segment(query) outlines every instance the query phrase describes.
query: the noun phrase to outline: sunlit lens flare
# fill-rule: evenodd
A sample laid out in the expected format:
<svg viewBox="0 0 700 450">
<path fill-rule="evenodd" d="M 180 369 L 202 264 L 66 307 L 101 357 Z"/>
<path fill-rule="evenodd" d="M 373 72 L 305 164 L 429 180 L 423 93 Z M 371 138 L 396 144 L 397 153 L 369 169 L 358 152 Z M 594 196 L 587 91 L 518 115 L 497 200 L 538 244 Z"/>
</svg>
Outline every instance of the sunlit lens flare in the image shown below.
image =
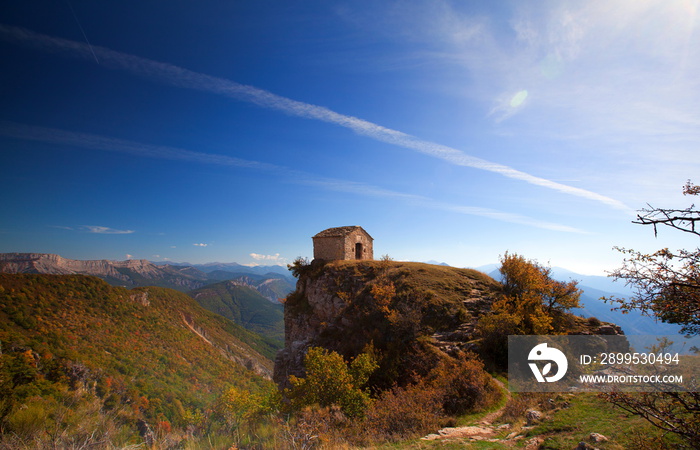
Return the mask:
<svg viewBox="0 0 700 450">
<path fill-rule="evenodd" d="M 524 103 L 528 96 L 528 91 L 526 90 L 522 90 L 518 92 L 511 98 L 510 103 L 511 108 L 516 108 L 520 106 Z"/>
</svg>

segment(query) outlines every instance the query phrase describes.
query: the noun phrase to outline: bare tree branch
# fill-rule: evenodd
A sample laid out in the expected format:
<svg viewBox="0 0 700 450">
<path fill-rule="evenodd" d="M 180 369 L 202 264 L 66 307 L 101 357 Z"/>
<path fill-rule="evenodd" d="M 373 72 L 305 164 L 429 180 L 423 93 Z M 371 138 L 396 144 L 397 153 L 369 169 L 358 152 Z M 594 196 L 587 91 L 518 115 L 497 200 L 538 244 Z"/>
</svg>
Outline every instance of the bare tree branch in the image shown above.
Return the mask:
<svg viewBox="0 0 700 450">
<path fill-rule="evenodd" d="M 696 228 L 696 223 L 700 223 L 700 211 L 696 210 L 694 204 L 686 209 L 667 209 L 655 208 L 648 204 L 650 209 L 643 209 L 639 212 L 645 213 L 637 216 L 637 220 L 632 222 L 636 224 L 653 225 L 655 236 L 657 236 L 657 225 L 662 224 L 684 232 L 691 233 L 700 236 L 700 232 Z"/>
</svg>

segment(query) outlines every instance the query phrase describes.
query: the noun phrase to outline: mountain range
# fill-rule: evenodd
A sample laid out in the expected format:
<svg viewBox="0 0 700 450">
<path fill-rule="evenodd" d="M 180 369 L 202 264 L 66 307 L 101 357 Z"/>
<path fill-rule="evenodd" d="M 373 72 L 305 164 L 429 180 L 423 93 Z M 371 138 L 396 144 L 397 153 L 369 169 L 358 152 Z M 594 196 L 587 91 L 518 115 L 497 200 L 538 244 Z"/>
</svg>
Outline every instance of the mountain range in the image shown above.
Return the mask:
<svg viewBox="0 0 700 450">
<path fill-rule="evenodd" d="M 290 272 L 285 266 L 275 265 L 261 265 L 253 266 L 243 265 L 235 262 L 225 263 L 216 262 L 200 264 L 194 264 L 186 262 L 154 262 L 153 264 L 160 266 L 166 265 L 177 266 L 184 266 L 193 267 L 206 273 L 211 273 L 217 271 L 263 275 L 267 275 L 271 273 L 288 277 L 290 276 Z"/>
<path fill-rule="evenodd" d="M 188 294 L 205 308 L 271 340 L 275 348 L 281 348 L 284 331 L 284 326 L 281 299 L 294 290 L 295 281 L 288 270 L 279 266 L 245 266 L 235 263 L 212 263 L 193 266 L 184 264 L 157 264 L 144 260 L 113 261 L 109 260 L 90 260 L 84 261 L 68 259 L 54 254 L 30 253 L 0 253 L 0 272 L 69 275 L 75 274 L 97 276 L 112 285 L 130 288 L 148 286 L 172 288 Z"/>
<path fill-rule="evenodd" d="M 154 263 L 147 260 L 127 260 L 123 261 L 105 260 L 72 260 L 55 254 L 35 253 L 0 253 L 0 272 L 5 273 L 77 274 L 98 276 L 112 285 L 127 287 L 151 286 L 166 287 L 185 292 L 224 280 L 248 276 L 255 279 L 255 285 L 265 285 L 263 295 L 271 301 L 275 301 L 293 290 L 295 281 L 288 270 L 280 266 L 261 266 L 249 267 L 234 263 L 217 263 L 194 265 L 183 263 L 172 264 Z M 262 283 L 265 279 L 280 280 L 276 282 Z"/>
<path fill-rule="evenodd" d="M 150 262 L 146 260 L 133 260 L 119 261 L 103 260 L 81 261 L 68 259 L 54 254 L 28 253 L 0 253 L 0 272 L 11 273 L 74 274 L 94 275 L 113 285 L 126 287 L 151 286 L 167 287 L 189 293 L 205 307 L 232 320 L 253 331 L 258 332 L 278 342 L 283 333 L 282 310 L 278 301 L 294 290 L 295 281 L 287 269 L 281 266 L 247 266 L 236 263 L 213 263 L 199 264 Z M 582 291 L 579 308 L 575 308 L 572 312 L 583 317 L 596 317 L 601 320 L 618 324 L 626 334 L 678 334 L 680 326 L 663 323 L 634 311 L 624 314 L 613 309 L 615 305 L 602 301 L 603 297 L 628 297 L 633 294 L 630 288 L 608 277 L 582 275 L 562 268 L 554 267 L 551 275 L 560 281 L 577 280 Z M 500 276 L 497 263 L 475 268 L 497 280 Z M 267 299 L 268 304 L 259 303 L 262 298 Z M 432 260 L 432 264 L 448 266 Z"/>
</svg>

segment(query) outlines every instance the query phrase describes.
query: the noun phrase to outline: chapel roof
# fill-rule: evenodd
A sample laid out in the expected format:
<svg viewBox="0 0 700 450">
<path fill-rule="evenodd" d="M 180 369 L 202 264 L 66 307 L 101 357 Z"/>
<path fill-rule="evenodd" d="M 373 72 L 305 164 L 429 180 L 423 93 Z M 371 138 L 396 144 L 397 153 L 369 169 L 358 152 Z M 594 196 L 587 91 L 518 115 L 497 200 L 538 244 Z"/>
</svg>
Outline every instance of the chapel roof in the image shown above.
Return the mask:
<svg viewBox="0 0 700 450">
<path fill-rule="evenodd" d="M 360 230 L 366 234 L 372 239 L 370 235 L 363 228 L 359 226 L 344 226 L 340 227 L 329 228 L 318 233 L 313 238 L 320 237 L 318 238 L 329 237 L 342 237 L 346 236 L 352 232 L 358 230 Z"/>
</svg>

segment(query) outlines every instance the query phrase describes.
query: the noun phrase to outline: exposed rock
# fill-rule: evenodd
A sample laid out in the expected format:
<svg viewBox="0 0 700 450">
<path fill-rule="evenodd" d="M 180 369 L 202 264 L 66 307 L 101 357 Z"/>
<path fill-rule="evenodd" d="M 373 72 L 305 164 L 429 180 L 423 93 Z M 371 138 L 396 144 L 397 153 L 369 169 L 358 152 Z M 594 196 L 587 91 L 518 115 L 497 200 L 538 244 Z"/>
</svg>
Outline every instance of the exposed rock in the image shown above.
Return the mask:
<svg viewBox="0 0 700 450">
<path fill-rule="evenodd" d="M 597 329 L 596 334 L 603 335 L 617 335 L 624 334 L 619 326 L 613 325 L 604 325 L 602 326 L 601 326 Z"/>
<path fill-rule="evenodd" d="M 138 303 L 144 306 L 150 306 L 150 303 L 148 291 L 142 291 L 138 292 L 135 292 L 131 293 L 129 297 L 131 301 Z"/>
<path fill-rule="evenodd" d="M 437 434 L 429 434 L 429 435 L 422 437 L 421 440 L 437 440 L 441 438 L 441 436 Z"/>
<path fill-rule="evenodd" d="M 147 422 L 140 418 L 137 422 L 137 427 L 139 431 L 140 437 L 144 440 L 145 444 L 149 447 L 153 446 L 155 444 L 156 438 L 155 434 Z"/>
<path fill-rule="evenodd" d="M 595 443 L 606 442 L 609 440 L 607 437 L 601 434 L 597 433 L 591 433 L 589 436 L 589 440 L 590 440 Z"/>
<path fill-rule="evenodd" d="M 489 437 L 494 434 L 494 430 L 490 427 L 472 426 L 467 426 L 463 427 L 451 427 L 442 429 L 437 432 L 442 438 L 473 438 L 478 437 L 482 439 Z"/>
<path fill-rule="evenodd" d="M 542 420 L 543 416 L 543 415 L 540 411 L 534 410 L 528 410 L 525 415 L 527 422 L 527 426 L 531 426 L 537 423 Z"/>
<path fill-rule="evenodd" d="M 598 448 L 590 445 L 583 441 L 582 440 L 574 450 L 599 450 Z"/>
<path fill-rule="evenodd" d="M 309 347 L 309 341 L 295 341 L 278 352 L 275 361 L 273 379 L 282 388 L 287 388 L 291 387 L 288 382 L 290 374 L 299 377 L 304 377 L 303 361 L 305 354 Z"/>
<path fill-rule="evenodd" d="M 465 426 L 463 427 L 449 427 L 441 429 L 435 434 L 430 434 L 420 439 L 423 440 L 432 440 L 455 439 L 486 440 L 491 438 L 495 434 L 495 430 L 491 427 L 487 426 Z"/>
<path fill-rule="evenodd" d="M 532 438 L 525 442 L 525 450 L 538 450 L 544 442 L 545 438 L 541 436 L 536 436 Z"/>
</svg>

